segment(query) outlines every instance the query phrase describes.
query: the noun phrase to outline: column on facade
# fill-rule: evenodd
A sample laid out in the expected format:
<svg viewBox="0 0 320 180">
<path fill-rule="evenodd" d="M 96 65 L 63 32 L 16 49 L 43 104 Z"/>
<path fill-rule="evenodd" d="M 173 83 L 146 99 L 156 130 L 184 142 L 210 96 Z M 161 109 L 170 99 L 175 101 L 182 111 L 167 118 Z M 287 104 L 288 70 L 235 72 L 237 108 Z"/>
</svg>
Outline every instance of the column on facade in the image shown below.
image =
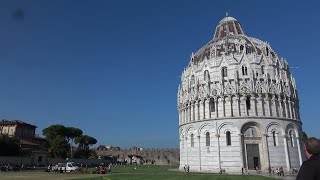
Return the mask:
<svg viewBox="0 0 320 180">
<path fill-rule="evenodd" d="M 200 139 L 200 135 L 196 136 L 198 137 L 198 146 L 199 160 L 199 171 L 201 171 L 201 148 Z"/>
<path fill-rule="evenodd" d="M 270 104 L 270 103 L 269 99 L 267 94 L 264 100 L 266 104 L 265 108 L 264 106 L 266 112 L 267 108 L 268 110 L 268 114 L 271 118 L 272 114 L 272 110 Z M 266 115 L 267 117 L 267 114 Z"/>
<path fill-rule="evenodd" d="M 186 165 L 190 164 L 188 162 L 188 141 L 187 134 L 185 138 L 185 142 L 184 145 L 185 143 L 186 155 L 186 160 L 185 165 Z"/>
<path fill-rule="evenodd" d="M 244 113 L 245 111 L 244 116 L 248 116 L 248 110 L 246 100 L 247 97 L 241 97 L 240 107 L 241 109 L 241 104 L 245 105 L 244 106 Z"/>
<path fill-rule="evenodd" d="M 283 112 L 282 100 L 280 96 L 278 99 L 279 107 L 279 111 L 278 109 L 279 115 L 279 117 L 284 117 Z"/>
<path fill-rule="evenodd" d="M 230 116 L 233 117 L 233 102 L 231 94 L 228 98 L 229 100 L 230 112 Z"/>
<path fill-rule="evenodd" d="M 256 103 L 257 105 L 256 100 L 255 94 L 254 96 L 252 93 L 251 98 L 251 103 L 253 106 L 254 117 L 255 116 L 257 116 L 257 110 Z"/>
<path fill-rule="evenodd" d="M 210 110 L 209 103 L 210 99 L 209 98 L 205 100 L 205 119 L 209 119 L 210 117 Z"/>
<path fill-rule="evenodd" d="M 248 171 L 248 160 L 247 147 L 245 141 L 244 143 L 245 155 L 246 168 Z"/>
<path fill-rule="evenodd" d="M 185 123 L 185 109 L 183 107 L 182 112 L 182 123 Z"/>
<path fill-rule="evenodd" d="M 222 100 L 222 106 L 223 112 L 222 113 L 224 114 L 222 114 L 224 118 L 226 115 L 226 114 L 225 110 L 226 112 L 225 107 L 225 98 L 223 95 Z"/>
<path fill-rule="evenodd" d="M 243 154 L 243 134 L 238 134 L 239 136 L 239 141 L 240 149 L 240 153 L 241 167 L 244 167 Z"/>
<path fill-rule="evenodd" d="M 199 101 L 199 116 L 200 120 L 203 120 L 204 119 L 203 114 L 204 116 L 203 109 L 203 100 Z"/>
<path fill-rule="evenodd" d="M 292 117 L 293 119 L 297 119 L 295 106 L 295 102 L 292 101 L 291 104 L 292 102 Z"/>
<path fill-rule="evenodd" d="M 285 115 L 284 115 L 287 119 L 288 117 L 288 110 L 287 103 L 287 99 L 286 96 L 283 100 L 284 107 L 284 111 Z"/>
<path fill-rule="evenodd" d="M 188 112 L 189 114 L 188 110 L 188 106 L 186 106 L 185 109 L 185 122 L 188 123 L 189 116 Z"/>
<path fill-rule="evenodd" d="M 292 105 L 291 100 L 292 99 L 288 98 L 288 104 L 289 114 L 289 118 L 292 118 L 293 119 L 292 109 Z"/>
<path fill-rule="evenodd" d="M 260 106 L 261 110 L 261 114 L 258 115 L 261 116 L 265 116 L 264 104 L 263 99 L 260 93 L 258 99 L 258 100 L 260 103 L 261 108 Z"/>
<path fill-rule="evenodd" d="M 214 97 L 215 109 L 215 117 L 218 118 L 218 104 L 219 106 L 218 102 L 218 98 L 216 97 Z"/>
<path fill-rule="evenodd" d="M 269 153 L 268 138 L 268 134 L 263 134 L 264 138 L 265 136 L 264 141 L 263 143 L 265 147 L 265 154 L 264 152 L 265 156 L 265 162 L 266 166 L 268 169 L 269 171 L 270 167 L 270 157 Z"/>
<path fill-rule="evenodd" d="M 276 102 L 274 94 L 271 100 L 271 104 L 272 114 L 273 117 L 277 117 Z"/>
<path fill-rule="evenodd" d="M 301 166 L 303 162 L 302 161 L 302 157 L 300 143 L 300 136 L 295 137 L 297 138 L 297 145 L 299 157 L 299 162 L 300 166 Z"/>
<path fill-rule="evenodd" d="M 206 119 L 206 108 L 205 110 L 206 106 L 206 101 L 204 98 L 202 104 L 202 109 L 203 119 Z"/>
<path fill-rule="evenodd" d="M 191 110 L 192 106 L 192 103 L 190 103 L 188 108 L 189 114 L 188 112 L 189 117 L 188 122 L 191 122 L 192 120 L 192 108 Z"/>
<path fill-rule="evenodd" d="M 193 102 L 191 103 L 190 104 L 190 122 L 194 121 L 194 102 Z"/>
<path fill-rule="evenodd" d="M 242 116 L 241 115 L 240 104 L 240 98 L 238 94 L 235 98 L 236 102 L 235 105 L 236 103 L 236 108 L 238 117 Z"/>
<path fill-rule="evenodd" d="M 284 135 L 283 138 L 285 150 L 286 162 L 288 172 L 290 169 L 290 165 L 289 154 L 288 150 L 287 137 L 288 136 Z"/>
<path fill-rule="evenodd" d="M 199 120 L 199 105 L 197 100 L 195 103 L 195 120 Z"/>
<path fill-rule="evenodd" d="M 181 109 L 179 107 L 179 112 L 178 117 L 179 121 L 179 125 L 182 124 L 181 120 L 182 112 L 181 114 Z"/>
<path fill-rule="evenodd" d="M 220 135 L 218 134 L 216 134 L 217 139 L 217 143 L 218 157 L 218 165 L 220 171 L 221 169 L 221 164 L 220 149 Z"/>
</svg>

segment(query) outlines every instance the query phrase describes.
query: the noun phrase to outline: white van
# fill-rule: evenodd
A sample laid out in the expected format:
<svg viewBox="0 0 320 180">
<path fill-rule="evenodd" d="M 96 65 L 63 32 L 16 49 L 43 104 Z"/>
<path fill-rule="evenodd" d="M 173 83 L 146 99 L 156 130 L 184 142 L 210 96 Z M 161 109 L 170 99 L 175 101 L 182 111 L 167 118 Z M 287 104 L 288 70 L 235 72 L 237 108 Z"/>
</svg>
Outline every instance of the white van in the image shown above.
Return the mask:
<svg viewBox="0 0 320 180">
<path fill-rule="evenodd" d="M 74 165 L 74 162 L 69 162 L 65 163 L 59 163 L 53 166 L 52 167 L 52 171 L 68 172 L 70 172 L 75 171 L 79 169 L 79 167 Z"/>
</svg>

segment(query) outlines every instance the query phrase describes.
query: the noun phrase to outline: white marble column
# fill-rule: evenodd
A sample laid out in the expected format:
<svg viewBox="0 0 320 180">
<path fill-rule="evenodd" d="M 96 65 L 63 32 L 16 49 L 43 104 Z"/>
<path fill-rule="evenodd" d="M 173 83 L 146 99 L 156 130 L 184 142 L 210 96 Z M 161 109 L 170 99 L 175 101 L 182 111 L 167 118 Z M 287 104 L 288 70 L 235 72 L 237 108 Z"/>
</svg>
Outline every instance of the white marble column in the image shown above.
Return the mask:
<svg viewBox="0 0 320 180">
<path fill-rule="evenodd" d="M 195 120 L 199 120 L 199 105 L 197 100 L 195 103 Z"/>
<path fill-rule="evenodd" d="M 293 119 L 297 119 L 296 112 L 296 108 L 295 110 L 296 106 L 295 108 L 295 102 L 292 101 L 292 109 Z"/>
<path fill-rule="evenodd" d="M 269 171 L 270 167 L 270 157 L 269 153 L 268 138 L 268 134 L 263 134 L 263 135 L 265 138 L 263 142 L 265 146 L 265 159 L 266 163 L 265 161 L 266 165 L 266 169 L 267 167 Z"/>
<path fill-rule="evenodd" d="M 288 98 L 288 103 L 289 113 L 289 117 L 293 119 L 292 108 L 292 104 L 290 98 Z"/>
<path fill-rule="evenodd" d="M 302 165 L 303 161 L 302 162 L 302 157 L 300 143 L 300 137 L 299 136 L 295 137 L 297 138 L 297 146 L 299 155 L 299 159 L 300 167 Z"/>
<path fill-rule="evenodd" d="M 190 122 L 194 121 L 194 102 L 193 102 L 191 103 L 190 104 Z"/>
<path fill-rule="evenodd" d="M 279 107 L 279 111 L 278 109 L 279 113 L 279 115 L 278 113 L 279 117 L 284 117 L 283 112 L 282 101 L 280 97 L 279 97 L 278 101 Z"/>
<path fill-rule="evenodd" d="M 287 141 L 287 136 L 285 135 L 284 134 L 283 138 L 285 150 L 286 162 L 288 172 L 290 169 L 290 164 L 289 155 Z"/>
<path fill-rule="evenodd" d="M 186 135 L 185 139 L 185 143 L 186 155 L 186 160 L 185 165 L 188 165 L 188 139 Z"/>
<path fill-rule="evenodd" d="M 286 98 L 283 99 L 284 109 L 285 117 L 288 118 L 288 113 L 287 100 Z"/>
<path fill-rule="evenodd" d="M 253 112 L 254 114 L 252 115 L 257 116 L 257 110 L 256 103 L 257 105 L 256 101 L 256 97 L 253 95 L 251 95 L 251 103 L 253 108 Z"/>
<path fill-rule="evenodd" d="M 265 116 L 265 112 L 263 99 L 261 95 L 260 94 L 258 99 L 260 103 L 261 109 L 261 114 L 258 115 L 260 116 Z"/>
<path fill-rule="evenodd" d="M 223 113 L 223 117 L 226 117 L 225 108 L 225 97 L 223 95 L 222 100 L 222 105 Z"/>
<path fill-rule="evenodd" d="M 199 160 L 199 171 L 201 171 L 201 148 L 200 139 L 200 135 L 196 136 L 198 137 L 198 146 Z"/>
<path fill-rule="evenodd" d="M 243 156 L 244 158 L 243 153 L 243 134 L 238 134 L 239 136 L 239 141 L 240 149 L 240 153 L 241 167 L 245 168 L 244 167 L 244 165 Z"/>
<path fill-rule="evenodd" d="M 271 100 L 271 104 L 272 114 L 273 117 L 277 117 L 276 103 L 275 97 L 273 96 Z"/>
<path fill-rule="evenodd" d="M 218 118 L 218 98 L 216 97 L 214 97 L 215 109 L 215 117 Z"/>
<path fill-rule="evenodd" d="M 235 98 L 236 102 L 237 114 L 239 118 L 241 115 L 240 102 L 240 98 L 238 94 Z"/>
<path fill-rule="evenodd" d="M 205 102 L 205 119 L 209 119 L 210 117 L 210 110 L 209 107 L 210 109 L 209 104 L 209 99 L 206 99 Z"/>
<path fill-rule="evenodd" d="M 198 120 L 203 120 L 204 119 L 203 114 L 204 116 L 203 107 L 203 100 L 202 100 L 200 101 L 199 102 L 199 117 L 200 119 Z"/>
<path fill-rule="evenodd" d="M 220 171 L 221 169 L 221 164 L 220 149 L 220 135 L 218 134 L 216 134 L 217 139 L 217 143 L 218 157 L 218 165 Z"/>
<path fill-rule="evenodd" d="M 230 96 L 228 97 L 229 101 L 230 105 L 229 103 L 230 109 L 230 116 L 233 117 L 233 103 L 232 96 Z"/>
<path fill-rule="evenodd" d="M 189 117 L 188 122 L 191 122 L 192 120 L 192 115 L 191 117 L 192 113 L 192 109 L 191 108 L 192 106 L 190 102 L 188 109 L 189 113 L 188 112 Z"/>
<path fill-rule="evenodd" d="M 268 114 L 271 118 L 272 114 L 272 110 L 271 106 L 270 101 L 267 95 L 266 96 L 264 101 L 266 102 L 266 106 L 264 107 L 266 111 L 267 108 L 268 110 Z"/>
</svg>

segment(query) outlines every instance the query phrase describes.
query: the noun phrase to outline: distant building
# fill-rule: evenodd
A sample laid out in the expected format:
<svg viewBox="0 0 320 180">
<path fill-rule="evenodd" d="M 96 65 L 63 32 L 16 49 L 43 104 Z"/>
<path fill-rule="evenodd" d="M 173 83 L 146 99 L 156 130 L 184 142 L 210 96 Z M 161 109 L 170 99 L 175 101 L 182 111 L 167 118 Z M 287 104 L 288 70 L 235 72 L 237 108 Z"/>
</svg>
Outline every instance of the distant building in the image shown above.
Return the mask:
<svg viewBox="0 0 320 180">
<path fill-rule="evenodd" d="M 7 135 L 11 137 L 14 137 L 20 140 L 21 149 L 24 153 L 29 154 L 33 151 L 40 150 L 41 146 L 41 144 L 45 142 L 46 140 L 38 135 L 39 134 L 35 134 L 35 129 L 36 131 L 37 126 L 29 124 L 23 121 L 19 120 L 1 120 L 0 123 L 0 135 Z"/>
<path fill-rule="evenodd" d="M 298 168 L 305 158 L 303 148 L 301 121 L 300 117 L 298 92 L 295 81 L 290 71 L 288 63 L 285 59 L 278 56 L 268 43 L 246 35 L 239 21 L 232 17 L 227 16 L 220 21 L 215 30 L 215 34 L 212 39 L 195 53 L 191 55 L 189 63 L 181 75 L 181 85 L 178 90 L 179 133 L 180 137 L 180 170 L 187 164 L 192 171 L 218 172 L 222 170 L 239 172 L 243 168 L 254 170 L 258 168 L 266 172 L 272 167 L 282 167 L 288 171 L 292 168 Z"/>
<path fill-rule="evenodd" d="M 136 164 L 146 164 L 169 165 L 177 165 L 179 162 L 179 149 L 175 149 L 155 148 L 139 148 L 135 146 L 132 147 L 128 149 L 124 149 L 119 147 L 106 146 L 100 145 L 96 150 L 97 155 L 102 159 L 105 158 L 111 158 L 113 163 Z"/>
<path fill-rule="evenodd" d="M 37 126 L 29 124 L 19 120 L 11 120 L 13 121 L 7 120 L 1 120 L 0 123 L 0 134 L 5 134 L 18 138 L 30 138 L 34 137 L 35 133 L 35 128 L 36 130 Z"/>
</svg>

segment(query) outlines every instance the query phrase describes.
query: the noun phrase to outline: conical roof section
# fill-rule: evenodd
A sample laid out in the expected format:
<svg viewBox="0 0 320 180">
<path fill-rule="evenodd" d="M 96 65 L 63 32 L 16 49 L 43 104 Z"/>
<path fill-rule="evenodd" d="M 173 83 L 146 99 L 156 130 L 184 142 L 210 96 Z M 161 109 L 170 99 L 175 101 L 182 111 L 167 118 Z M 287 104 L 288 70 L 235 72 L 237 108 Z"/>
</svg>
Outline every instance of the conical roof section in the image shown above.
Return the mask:
<svg viewBox="0 0 320 180">
<path fill-rule="evenodd" d="M 244 35 L 244 32 L 239 21 L 232 17 L 228 16 L 226 16 L 220 21 L 216 28 L 215 32 L 214 39 L 219 39 L 223 38 L 227 36 L 238 35 Z"/>
</svg>

